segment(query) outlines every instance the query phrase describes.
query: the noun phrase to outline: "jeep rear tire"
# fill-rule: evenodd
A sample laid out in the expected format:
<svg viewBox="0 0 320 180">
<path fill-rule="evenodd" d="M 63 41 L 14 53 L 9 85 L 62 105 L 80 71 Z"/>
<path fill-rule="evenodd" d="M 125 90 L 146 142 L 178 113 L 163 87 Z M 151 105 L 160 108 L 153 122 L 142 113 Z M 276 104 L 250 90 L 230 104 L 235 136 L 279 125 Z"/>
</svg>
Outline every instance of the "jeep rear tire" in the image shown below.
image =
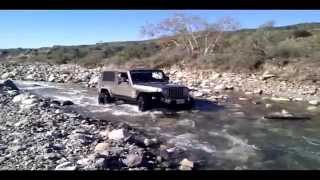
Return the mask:
<svg viewBox="0 0 320 180">
<path fill-rule="evenodd" d="M 101 104 L 107 104 L 112 102 L 112 99 L 108 91 L 103 91 L 105 92 L 100 92 L 98 98 L 98 103 Z"/>
<path fill-rule="evenodd" d="M 139 111 L 143 111 L 142 112 L 150 109 L 151 108 L 150 105 L 151 107 L 151 102 L 150 98 L 146 95 L 141 95 L 140 97 L 139 95 L 138 102 L 138 107 Z"/>
</svg>

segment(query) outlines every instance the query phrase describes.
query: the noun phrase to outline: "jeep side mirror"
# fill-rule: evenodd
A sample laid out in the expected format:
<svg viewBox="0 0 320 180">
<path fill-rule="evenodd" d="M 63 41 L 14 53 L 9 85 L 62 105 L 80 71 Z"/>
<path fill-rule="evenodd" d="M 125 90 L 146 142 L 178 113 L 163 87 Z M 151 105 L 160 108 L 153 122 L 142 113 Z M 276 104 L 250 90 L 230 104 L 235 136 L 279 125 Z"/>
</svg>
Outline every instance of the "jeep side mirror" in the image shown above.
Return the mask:
<svg viewBox="0 0 320 180">
<path fill-rule="evenodd" d="M 170 80 L 169 79 L 169 77 L 168 76 L 164 76 L 163 80 L 164 79 L 166 81 Z"/>
</svg>

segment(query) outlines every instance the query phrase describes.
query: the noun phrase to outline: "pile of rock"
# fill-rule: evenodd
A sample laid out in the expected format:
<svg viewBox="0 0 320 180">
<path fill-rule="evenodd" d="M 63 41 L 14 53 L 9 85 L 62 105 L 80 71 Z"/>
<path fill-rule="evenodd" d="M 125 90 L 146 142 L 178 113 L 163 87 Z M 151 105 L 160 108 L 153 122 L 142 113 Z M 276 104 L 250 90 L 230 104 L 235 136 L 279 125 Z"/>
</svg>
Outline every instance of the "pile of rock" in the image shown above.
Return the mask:
<svg viewBox="0 0 320 180">
<path fill-rule="evenodd" d="M 17 90 L 12 82 L 8 81 L 0 86 L 0 129 L 1 133 L 0 142 L 0 170 L 77 170 L 94 170 L 98 169 L 111 170 L 120 170 L 179 169 L 179 162 L 185 157 L 171 158 L 162 157 L 162 150 L 158 148 L 161 144 L 157 139 L 151 138 L 137 131 L 122 123 L 117 124 L 104 120 L 86 118 L 64 107 L 61 102 L 41 98 L 26 92 L 21 92 Z M 190 162 L 183 162 L 183 169 L 189 169 L 184 166 L 190 167 Z"/>
<path fill-rule="evenodd" d="M 263 73 L 259 74 L 253 74 L 229 73 L 227 72 L 223 73 L 219 73 L 212 70 L 198 70 L 182 69 L 178 67 L 174 66 L 163 70 L 169 75 L 173 82 L 181 83 L 186 85 L 192 89 L 195 97 L 205 98 L 209 98 L 223 92 L 230 91 L 234 90 L 243 92 L 247 95 L 262 95 L 266 96 L 271 97 L 285 98 L 291 100 L 307 100 L 305 101 L 314 100 L 320 100 L 320 95 L 319 86 L 316 84 L 305 84 L 302 82 L 290 82 L 277 78 L 277 76 L 267 71 Z"/>
<path fill-rule="evenodd" d="M 97 84 L 100 71 L 100 68 L 92 69 L 87 69 L 77 65 L 53 65 L 41 63 L 37 64 L 23 64 L 9 63 L 0 64 L 0 79 L 26 80 L 39 81 L 44 81 L 62 83 L 83 83 L 90 87 L 95 87 Z"/>
</svg>

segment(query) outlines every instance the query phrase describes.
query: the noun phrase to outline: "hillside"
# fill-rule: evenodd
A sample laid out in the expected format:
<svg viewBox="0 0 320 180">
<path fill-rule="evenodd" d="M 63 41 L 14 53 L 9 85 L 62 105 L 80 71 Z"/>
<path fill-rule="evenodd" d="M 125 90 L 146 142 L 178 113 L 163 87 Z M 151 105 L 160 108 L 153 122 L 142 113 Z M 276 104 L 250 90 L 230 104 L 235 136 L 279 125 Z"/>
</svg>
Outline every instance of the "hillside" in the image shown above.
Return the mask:
<svg viewBox="0 0 320 180">
<path fill-rule="evenodd" d="M 188 57 L 183 49 L 179 49 L 170 44 L 168 40 L 163 38 L 145 41 L 125 42 L 98 43 L 93 45 L 69 46 L 58 46 L 35 49 L 4 49 L 0 50 L 0 61 L 35 62 L 48 62 L 54 64 L 76 63 L 85 66 L 93 67 L 100 65 L 131 65 L 142 64 L 146 66 L 157 67 L 164 67 L 182 63 L 186 66 L 207 69 L 213 68 L 218 71 L 248 72 L 273 71 L 284 78 L 299 80 L 310 80 L 316 83 L 320 78 L 320 74 L 317 70 L 320 66 L 320 23 L 304 23 L 295 25 L 267 28 L 263 30 L 257 29 L 243 29 L 236 31 L 226 33 L 224 40 L 223 46 L 213 54 L 206 56 Z"/>
</svg>

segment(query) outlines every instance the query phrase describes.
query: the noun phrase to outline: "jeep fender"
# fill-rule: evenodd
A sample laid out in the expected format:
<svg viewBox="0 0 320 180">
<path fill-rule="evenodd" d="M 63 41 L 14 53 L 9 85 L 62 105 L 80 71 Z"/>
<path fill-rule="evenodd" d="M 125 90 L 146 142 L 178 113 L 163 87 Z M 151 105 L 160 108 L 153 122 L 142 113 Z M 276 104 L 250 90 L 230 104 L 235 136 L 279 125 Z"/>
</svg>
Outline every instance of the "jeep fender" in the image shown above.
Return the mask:
<svg viewBox="0 0 320 180">
<path fill-rule="evenodd" d="M 108 92 L 110 95 L 111 97 L 112 95 L 112 94 L 108 89 L 104 88 L 103 88 L 99 90 L 99 94 L 100 93 Z"/>
</svg>

